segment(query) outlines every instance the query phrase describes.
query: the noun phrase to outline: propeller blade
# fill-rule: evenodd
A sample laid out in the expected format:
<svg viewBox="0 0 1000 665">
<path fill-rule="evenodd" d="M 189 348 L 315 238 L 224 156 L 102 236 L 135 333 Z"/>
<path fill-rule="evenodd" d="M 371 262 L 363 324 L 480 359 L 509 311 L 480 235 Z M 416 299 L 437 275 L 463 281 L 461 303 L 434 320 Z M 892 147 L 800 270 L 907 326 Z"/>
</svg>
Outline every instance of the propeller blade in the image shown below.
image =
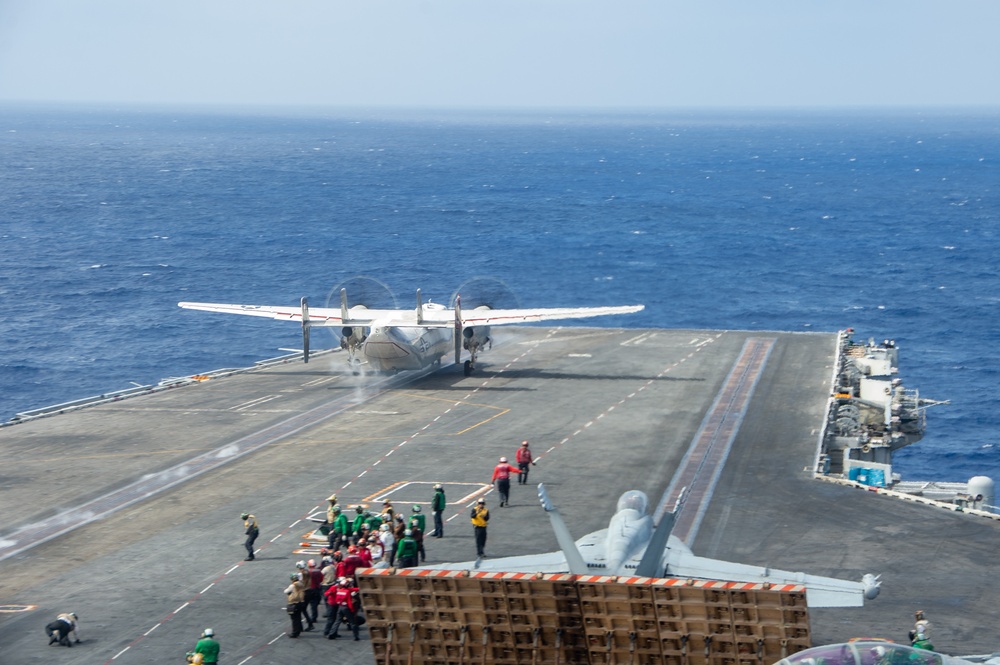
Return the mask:
<svg viewBox="0 0 1000 665">
<path fill-rule="evenodd" d="M 422 293 L 419 287 L 416 292 L 416 319 L 418 325 L 423 325 Z"/>
<path fill-rule="evenodd" d="M 455 328 L 454 332 L 455 352 L 455 363 L 458 364 L 461 362 L 461 358 L 463 331 L 463 325 L 461 315 L 460 295 L 457 294 L 455 304 Z"/>
<path fill-rule="evenodd" d="M 308 364 L 310 348 L 309 350 L 310 330 L 311 326 L 310 322 L 307 297 L 302 297 L 301 300 L 302 324 L 303 346 L 303 362 Z"/>
<path fill-rule="evenodd" d="M 342 288 L 340 292 L 341 300 L 341 319 L 343 324 L 346 325 L 349 318 L 348 302 L 347 297 L 346 288 Z"/>
</svg>

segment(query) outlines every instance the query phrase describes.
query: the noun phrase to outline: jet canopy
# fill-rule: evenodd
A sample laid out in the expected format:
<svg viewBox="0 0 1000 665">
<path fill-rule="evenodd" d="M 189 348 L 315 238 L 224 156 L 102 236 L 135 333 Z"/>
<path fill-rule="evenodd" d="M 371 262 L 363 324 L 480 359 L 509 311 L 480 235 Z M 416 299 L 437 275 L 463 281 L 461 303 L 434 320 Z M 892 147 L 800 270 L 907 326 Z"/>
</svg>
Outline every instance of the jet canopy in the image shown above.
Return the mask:
<svg viewBox="0 0 1000 665">
<path fill-rule="evenodd" d="M 820 646 L 801 651 L 779 661 L 776 665 L 945 665 L 947 659 L 938 653 L 890 642 L 871 640 L 873 641 L 858 641 Z"/>
</svg>

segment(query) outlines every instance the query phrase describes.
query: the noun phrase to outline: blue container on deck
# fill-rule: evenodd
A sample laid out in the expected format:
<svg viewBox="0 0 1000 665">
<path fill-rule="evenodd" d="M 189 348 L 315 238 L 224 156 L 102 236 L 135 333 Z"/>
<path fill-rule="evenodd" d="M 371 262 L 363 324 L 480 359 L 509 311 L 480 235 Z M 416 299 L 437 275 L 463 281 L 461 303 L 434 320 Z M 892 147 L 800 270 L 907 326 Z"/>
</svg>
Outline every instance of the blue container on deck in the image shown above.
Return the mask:
<svg viewBox="0 0 1000 665">
<path fill-rule="evenodd" d="M 867 484 L 876 487 L 885 487 L 885 472 L 881 469 L 868 469 L 868 477 Z"/>
</svg>

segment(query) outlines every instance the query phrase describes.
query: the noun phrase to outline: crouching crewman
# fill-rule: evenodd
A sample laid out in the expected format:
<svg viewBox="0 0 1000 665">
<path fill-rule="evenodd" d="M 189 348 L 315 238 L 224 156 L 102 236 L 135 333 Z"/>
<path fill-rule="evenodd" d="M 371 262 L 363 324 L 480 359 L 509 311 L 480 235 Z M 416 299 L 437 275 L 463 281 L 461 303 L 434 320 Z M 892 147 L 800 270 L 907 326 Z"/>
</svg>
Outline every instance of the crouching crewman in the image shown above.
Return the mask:
<svg viewBox="0 0 1000 665">
<path fill-rule="evenodd" d="M 72 647 L 74 643 L 80 643 L 78 631 L 79 629 L 78 617 L 76 613 L 66 613 L 58 615 L 56 620 L 46 625 L 45 629 L 47 634 L 50 639 L 49 644 L 57 643 L 63 646 Z M 70 641 L 70 632 L 73 636 L 73 642 Z"/>
</svg>

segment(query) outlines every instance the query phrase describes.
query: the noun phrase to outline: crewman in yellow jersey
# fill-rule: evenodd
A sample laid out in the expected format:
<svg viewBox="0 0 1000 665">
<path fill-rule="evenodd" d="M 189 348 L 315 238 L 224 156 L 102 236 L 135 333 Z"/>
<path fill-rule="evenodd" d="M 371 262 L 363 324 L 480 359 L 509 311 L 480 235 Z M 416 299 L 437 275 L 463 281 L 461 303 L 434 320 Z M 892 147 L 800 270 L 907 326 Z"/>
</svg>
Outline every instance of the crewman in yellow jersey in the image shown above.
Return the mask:
<svg viewBox="0 0 1000 665">
<path fill-rule="evenodd" d="M 245 536 L 246 534 L 245 546 L 247 553 L 246 561 L 252 561 L 255 559 L 254 550 L 254 543 L 259 534 L 259 526 L 257 520 L 254 515 L 244 512 L 240 517 L 244 520 Z"/>
<path fill-rule="evenodd" d="M 486 556 L 484 550 L 487 538 L 487 526 L 489 519 L 489 511 L 486 507 L 484 498 L 480 498 L 472 509 L 471 514 L 471 521 L 474 527 L 475 539 L 477 551 L 477 557 L 481 558 Z"/>
</svg>

